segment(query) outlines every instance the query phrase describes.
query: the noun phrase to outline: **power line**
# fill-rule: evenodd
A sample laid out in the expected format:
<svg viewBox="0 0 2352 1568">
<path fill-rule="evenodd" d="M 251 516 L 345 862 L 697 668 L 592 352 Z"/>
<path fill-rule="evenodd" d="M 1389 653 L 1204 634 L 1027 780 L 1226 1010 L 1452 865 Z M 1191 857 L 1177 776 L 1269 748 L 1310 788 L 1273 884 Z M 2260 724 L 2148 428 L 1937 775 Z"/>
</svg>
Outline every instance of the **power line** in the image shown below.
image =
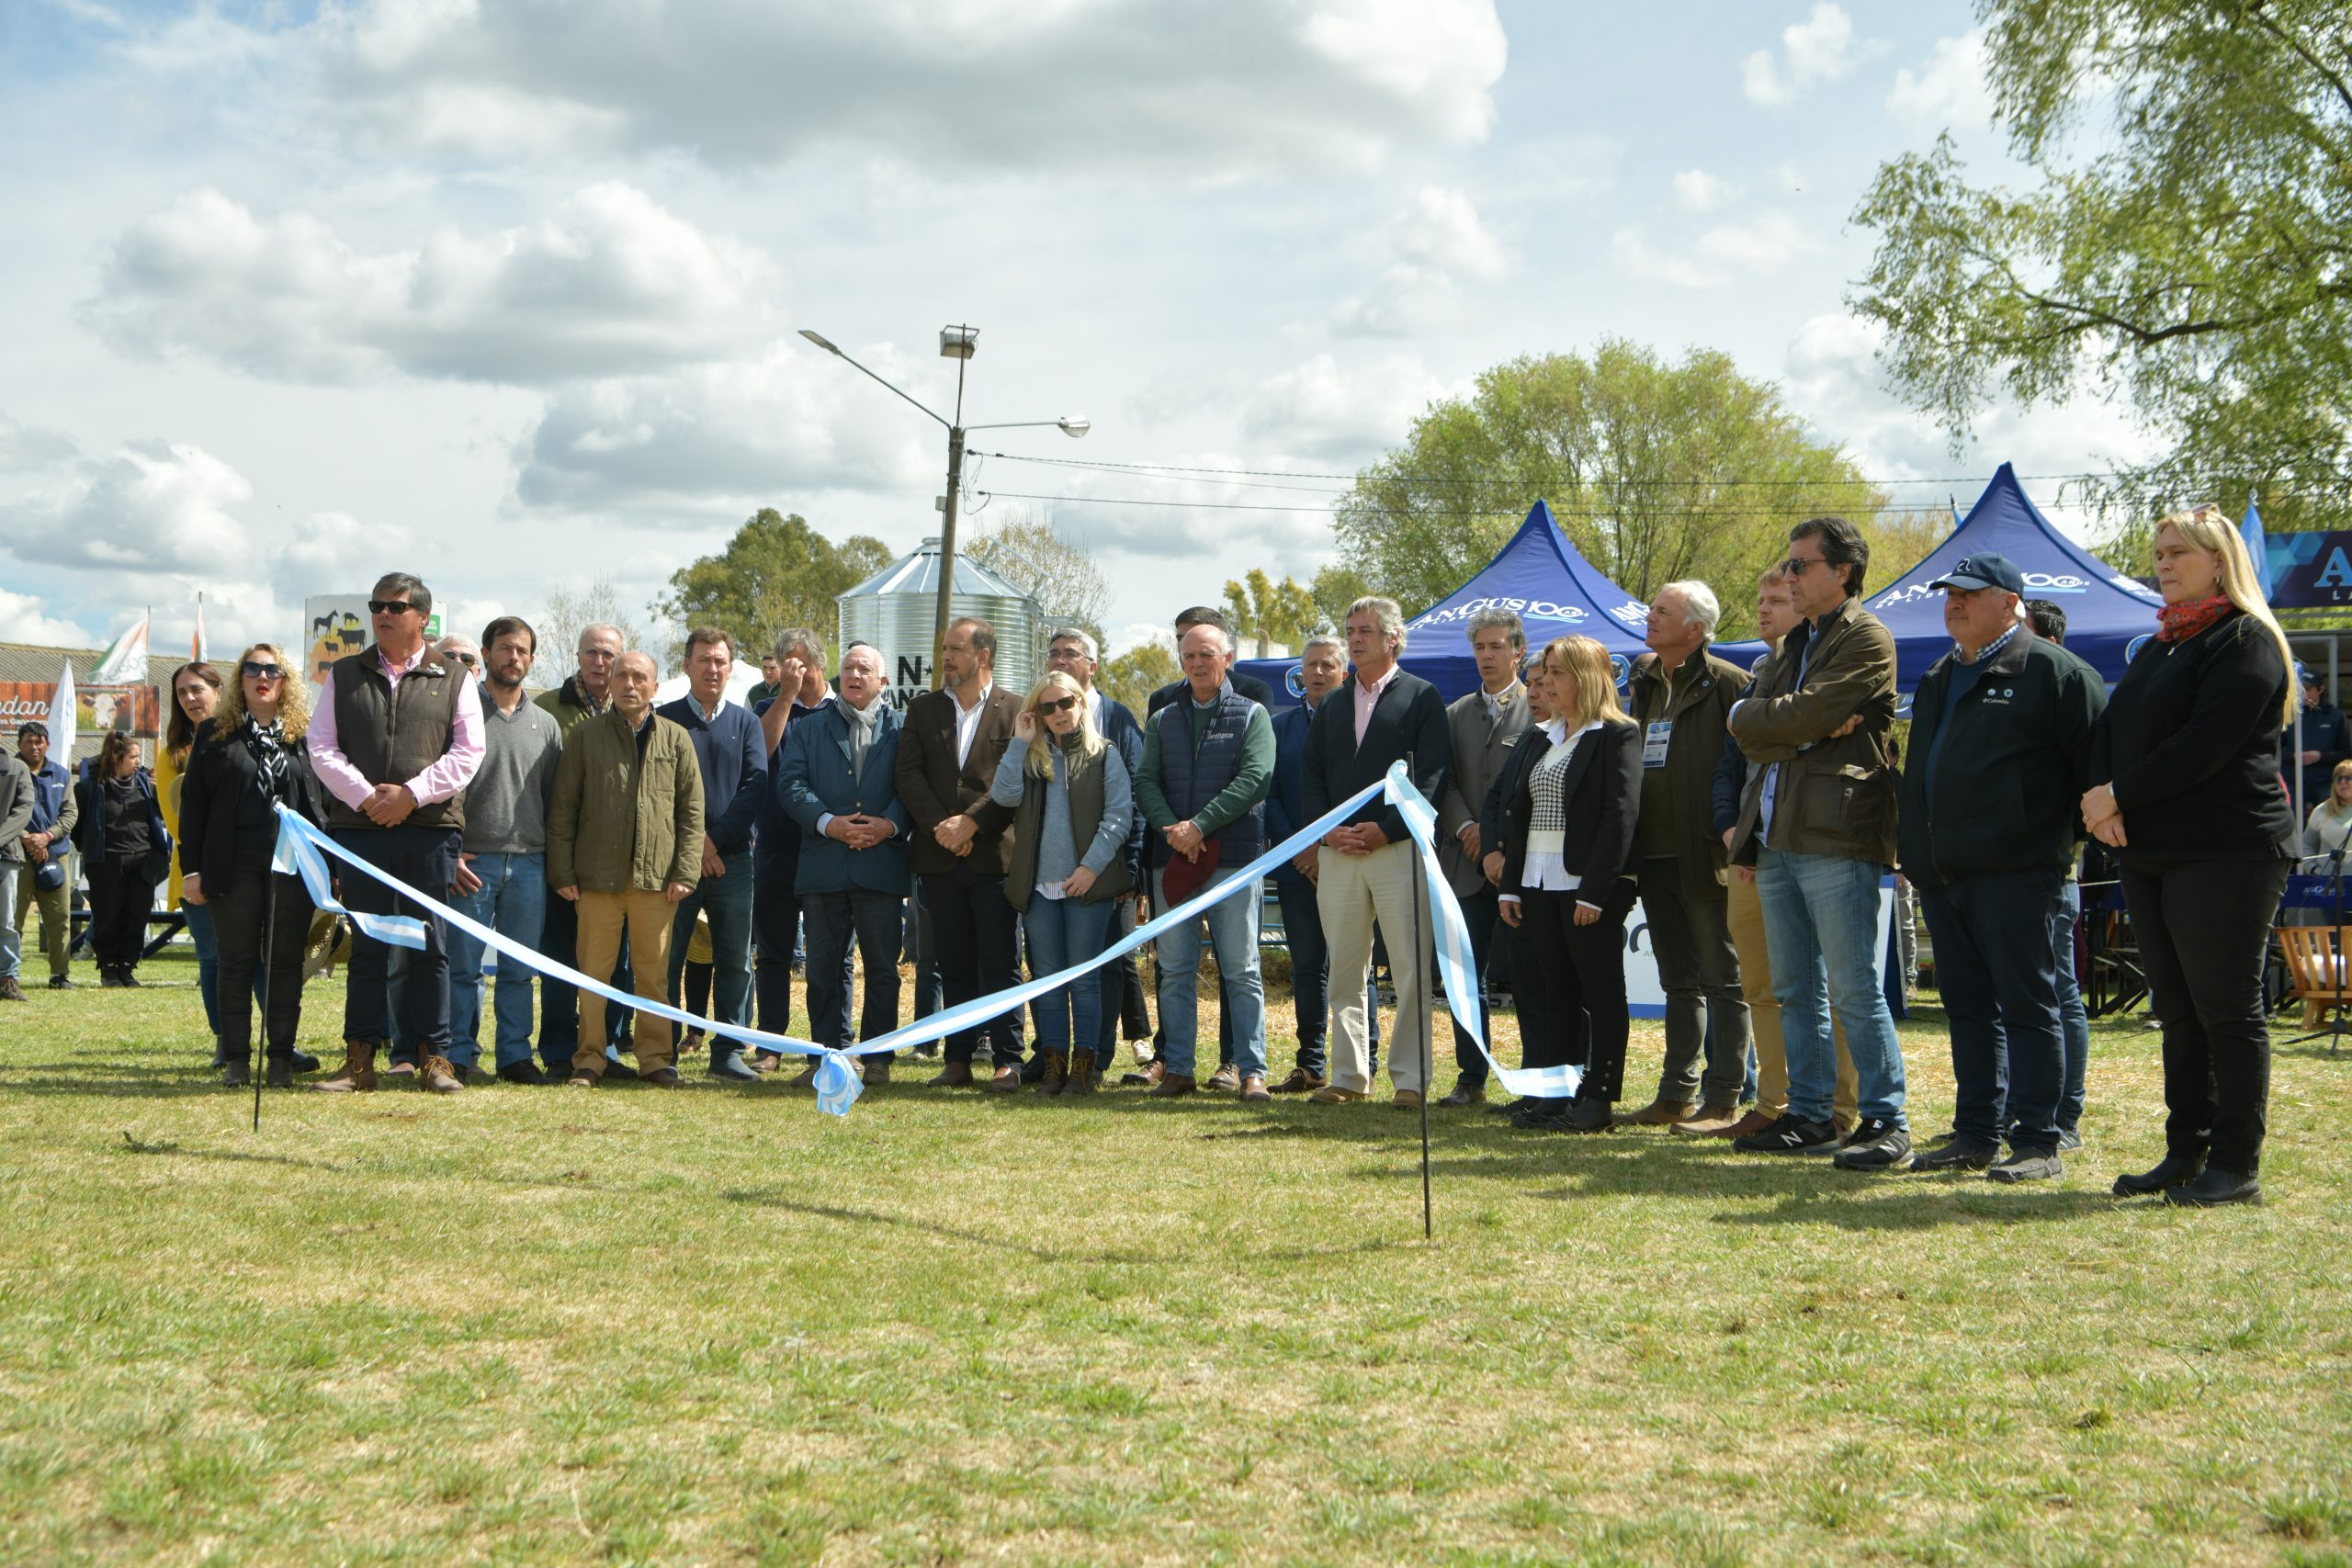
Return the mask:
<svg viewBox="0 0 2352 1568">
<path fill-rule="evenodd" d="M 1129 498 L 977 490 L 973 492 L 985 500 L 1013 499 L 1050 502 L 1061 505 L 1104 506 L 1192 510 L 1238 510 L 1330 516 L 1334 509 L 1329 506 L 1308 506 L 1277 503 Z M 1790 513 L 1785 508 L 1734 507 L 1643 508 L 1644 514 L 1654 517 L 1725 521 L 1786 520 Z M 1497 517 L 1519 518 L 1524 515 L 1523 509 L 1510 508 L 1431 510 L 1419 508 L 1391 508 L 1392 513 L 1418 518 L 1480 519 Z M 2044 502 L 2042 510 L 2077 511 L 2089 509 L 2086 502 Z"/>
</svg>

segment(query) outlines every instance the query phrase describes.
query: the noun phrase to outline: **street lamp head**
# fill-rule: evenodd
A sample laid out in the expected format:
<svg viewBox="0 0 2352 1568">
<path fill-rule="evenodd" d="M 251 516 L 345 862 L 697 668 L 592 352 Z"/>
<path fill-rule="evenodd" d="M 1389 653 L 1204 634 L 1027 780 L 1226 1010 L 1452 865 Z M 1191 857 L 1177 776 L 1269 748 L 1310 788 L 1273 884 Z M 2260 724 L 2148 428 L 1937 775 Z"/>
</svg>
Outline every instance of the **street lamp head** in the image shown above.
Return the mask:
<svg viewBox="0 0 2352 1568">
<path fill-rule="evenodd" d="M 974 355 L 978 329 L 963 325 L 951 325 L 942 329 L 940 334 L 940 353 L 942 356 L 967 360 Z"/>
<path fill-rule="evenodd" d="M 799 329 L 799 334 L 817 346 L 837 356 L 842 355 L 842 351 L 829 340 L 815 331 L 808 329 Z"/>
<path fill-rule="evenodd" d="M 1056 422 L 1064 434 L 1074 439 L 1085 437 L 1091 428 L 1091 421 L 1083 415 L 1064 416 Z"/>
</svg>

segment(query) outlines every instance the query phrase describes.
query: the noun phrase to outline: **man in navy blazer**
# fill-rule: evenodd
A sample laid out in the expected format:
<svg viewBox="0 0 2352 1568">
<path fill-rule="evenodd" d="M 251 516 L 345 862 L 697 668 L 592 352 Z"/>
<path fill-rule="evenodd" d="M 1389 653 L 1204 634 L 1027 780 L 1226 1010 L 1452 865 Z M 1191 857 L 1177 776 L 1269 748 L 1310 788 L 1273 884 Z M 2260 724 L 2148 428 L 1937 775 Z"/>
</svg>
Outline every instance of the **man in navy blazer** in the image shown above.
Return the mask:
<svg viewBox="0 0 2352 1568">
<path fill-rule="evenodd" d="M 875 1039 L 897 1027 L 899 992 L 898 960 L 909 881 L 908 848 L 910 819 L 898 797 L 894 773 L 903 720 L 880 695 L 886 680 L 880 653 L 867 644 L 852 642 L 842 652 L 836 697 L 791 726 L 784 741 L 778 783 L 785 808 L 803 832 L 795 886 L 805 926 L 806 968 L 812 1040 L 838 1049 L 851 1043 L 847 956 L 853 938 L 865 975 L 858 1039 Z M 888 1081 L 892 1056 L 887 1054 L 864 1058 L 866 1082 Z M 801 1079 L 814 1081 L 813 1058 Z"/>
<path fill-rule="evenodd" d="M 1388 937 L 1397 1003 L 1396 1034 L 1390 1046 L 1390 1072 L 1397 1105 L 1419 1106 L 1426 1089 L 1423 1058 L 1428 1055 L 1430 923 L 1418 903 L 1411 847 L 1399 810 L 1375 795 L 1324 837 L 1316 853 L 1317 905 L 1329 947 L 1331 989 L 1340 999 L 1334 1022 L 1330 1082 L 1312 1097 L 1319 1104 L 1364 1100 L 1372 1088 L 1365 1007 L 1354 993 L 1369 979 L 1375 918 Z M 1402 610 L 1393 600 L 1366 595 L 1350 607 L 1345 632 L 1353 677 L 1316 709 L 1303 759 L 1302 811 L 1311 821 L 1366 786 L 1380 782 L 1393 764 L 1409 760 L 1413 784 L 1429 801 L 1441 798 L 1453 756 L 1444 705 L 1433 684 L 1404 671 L 1397 661 L 1406 644 Z"/>
</svg>

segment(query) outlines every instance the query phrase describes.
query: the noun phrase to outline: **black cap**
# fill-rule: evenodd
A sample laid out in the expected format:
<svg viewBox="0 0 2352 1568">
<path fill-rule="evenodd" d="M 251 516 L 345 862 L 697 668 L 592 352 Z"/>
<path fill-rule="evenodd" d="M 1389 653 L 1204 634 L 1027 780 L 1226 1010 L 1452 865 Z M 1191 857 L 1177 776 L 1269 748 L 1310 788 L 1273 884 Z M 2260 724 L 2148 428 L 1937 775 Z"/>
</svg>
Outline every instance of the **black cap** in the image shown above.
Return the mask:
<svg viewBox="0 0 2352 1568">
<path fill-rule="evenodd" d="M 1927 586 L 1932 588 L 1954 587 L 1966 591 L 1976 591 L 1994 586 L 2022 596 L 2026 587 L 2019 569 L 2004 556 L 1989 552 L 1981 552 L 1962 558 L 1952 570 Z"/>
</svg>

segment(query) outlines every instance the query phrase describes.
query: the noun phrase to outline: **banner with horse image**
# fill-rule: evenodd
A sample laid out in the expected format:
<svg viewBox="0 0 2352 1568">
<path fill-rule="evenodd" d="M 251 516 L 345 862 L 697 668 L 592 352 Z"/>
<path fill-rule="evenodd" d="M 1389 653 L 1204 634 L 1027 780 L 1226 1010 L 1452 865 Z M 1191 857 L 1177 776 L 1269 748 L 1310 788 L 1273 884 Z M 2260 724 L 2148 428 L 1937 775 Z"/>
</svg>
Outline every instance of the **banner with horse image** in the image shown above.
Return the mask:
<svg viewBox="0 0 2352 1568">
<path fill-rule="evenodd" d="M 304 630 L 300 642 L 302 669 L 313 693 L 318 690 L 334 661 L 372 646 L 373 637 L 367 593 L 356 595 L 312 596 L 305 600 Z M 442 612 L 436 608 L 427 618 L 424 636 L 429 644 L 444 636 Z"/>
</svg>

